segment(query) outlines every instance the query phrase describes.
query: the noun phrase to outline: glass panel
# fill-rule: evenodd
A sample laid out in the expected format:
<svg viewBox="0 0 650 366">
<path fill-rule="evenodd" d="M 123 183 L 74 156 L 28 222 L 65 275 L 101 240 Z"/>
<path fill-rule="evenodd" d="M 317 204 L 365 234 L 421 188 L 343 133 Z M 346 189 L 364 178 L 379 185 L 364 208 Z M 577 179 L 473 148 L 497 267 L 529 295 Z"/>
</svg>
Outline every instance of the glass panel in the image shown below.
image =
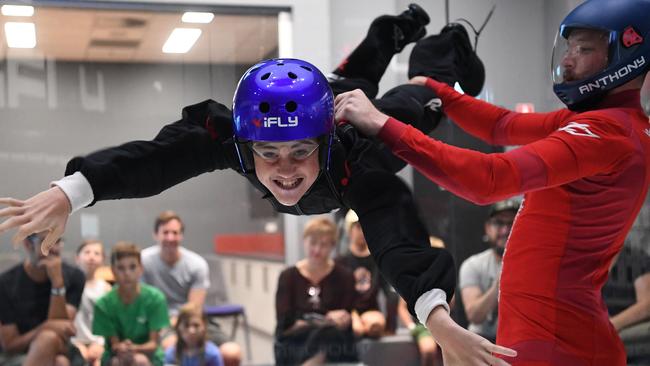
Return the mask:
<svg viewBox="0 0 650 366">
<path fill-rule="evenodd" d="M 36 48 L 9 48 L 6 41 L 0 42 L 0 167 L 0 196 L 28 197 L 45 188 L 49 182 L 62 176 L 67 161 L 74 156 L 137 139 L 151 140 L 164 125 L 179 120 L 182 107 L 211 98 L 230 106 L 238 78 L 250 66 L 259 60 L 278 56 L 278 14 L 281 9 L 247 8 L 227 8 L 203 9 L 215 13 L 212 21 L 206 24 L 183 23 L 181 9 L 145 7 L 98 9 L 80 3 L 78 7 L 36 6 L 32 17 L 0 16 L 3 23 L 12 22 L 33 23 L 36 33 Z M 103 202 L 71 217 L 66 233 L 70 252 L 85 237 L 100 237 L 109 247 L 118 240 L 131 240 L 143 247 L 150 246 L 154 219 L 162 210 L 173 209 L 187 224 L 184 246 L 202 253 L 212 253 L 214 235 L 228 233 L 283 232 L 283 221 L 248 183 L 234 172 L 225 171 L 200 176 L 149 199 Z M 186 54 L 162 53 L 163 44 L 176 27 L 199 29 L 201 34 Z M 0 28 L 0 39 L 6 40 L 5 26 Z M 6 244 L 11 237 L 7 233 L 0 238 Z M 2 245 L 0 251 L 10 251 L 12 246 Z M 120 8 L 130 4 L 112 4 Z"/>
</svg>

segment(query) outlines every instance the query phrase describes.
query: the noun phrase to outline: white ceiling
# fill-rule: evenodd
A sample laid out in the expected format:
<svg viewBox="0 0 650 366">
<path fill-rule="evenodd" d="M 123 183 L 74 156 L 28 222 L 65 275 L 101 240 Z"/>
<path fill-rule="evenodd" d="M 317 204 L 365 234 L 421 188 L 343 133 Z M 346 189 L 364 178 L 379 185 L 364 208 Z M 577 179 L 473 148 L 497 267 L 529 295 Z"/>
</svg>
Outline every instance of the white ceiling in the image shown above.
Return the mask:
<svg viewBox="0 0 650 366">
<path fill-rule="evenodd" d="M 8 21 L 35 22 L 37 45 L 35 49 L 8 49 L 4 33 L 4 26 L 0 27 L 0 59 L 7 57 L 46 57 L 64 61 L 103 62 L 174 62 L 240 64 L 251 64 L 269 56 L 271 52 L 276 52 L 278 44 L 277 16 L 261 15 L 230 15 L 216 14 L 211 24 L 189 24 L 181 22 L 182 12 L 119 11 L 40 7 L 36 8 L 33 18 L 0 16 L 2 24 Z M 202 29 L 202 35 L 190 51 L 185 54 L 162 54 L 162 46 L 175 27 L 198 28 Z"/>
</svg>

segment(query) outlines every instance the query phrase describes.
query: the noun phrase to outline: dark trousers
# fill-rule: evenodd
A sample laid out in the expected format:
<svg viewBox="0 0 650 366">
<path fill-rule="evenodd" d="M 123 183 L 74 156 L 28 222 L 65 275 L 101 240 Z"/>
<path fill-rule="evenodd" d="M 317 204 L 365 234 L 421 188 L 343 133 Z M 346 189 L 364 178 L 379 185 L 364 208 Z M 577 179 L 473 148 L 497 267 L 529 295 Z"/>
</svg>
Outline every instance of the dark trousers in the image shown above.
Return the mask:
<svg viewBox="0 0 650 366">
<path fill-rule="evenodd" d="M 278 337 L 274 345 L 274 350 L 276 365 L 295 365 L 300 364 L 320 352 L 325 352 L 327 362 L 352 362 L 357 361 L 356 347 L 351 329 L 345 330 L 341 330 L 332 325 L 315 325 L 303 329 L 290 335 Z"/>
</svg>

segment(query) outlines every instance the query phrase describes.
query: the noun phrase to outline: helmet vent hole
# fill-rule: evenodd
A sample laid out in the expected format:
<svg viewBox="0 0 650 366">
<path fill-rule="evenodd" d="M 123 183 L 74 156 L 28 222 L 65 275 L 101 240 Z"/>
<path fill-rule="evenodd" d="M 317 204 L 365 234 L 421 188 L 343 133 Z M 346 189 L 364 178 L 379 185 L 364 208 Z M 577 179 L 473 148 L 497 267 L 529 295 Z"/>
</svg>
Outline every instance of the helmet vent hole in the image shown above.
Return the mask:
<svg viewBox="0 0 650 366">
<path fill-rule="evenodd" d="M 300 66 L 300 67 L 311 72 L 313 71 L 311 68 L 303 65 Z"/>
<path fill-rule="evenodd" d="M 284 66 L 284 63 L 278 63 L 275 65 L 280 66 Z"/>
<path fill-rule="evenodd" d="M 297 79 L 297 75 L 295 73 L 291 72 L 289 72 L 288 75 L 291 79 Z"/>
<path fill-rule="evenodd" d="M 268 113 L 270 110 L 270 104 L 267 102 L 261 102 L 259 106 L 259 110 L 263 113 Z"/>
<path fill-rule="evenodd" d="M 288 112 L 292 112 L 296 111 L 297 107 L 297 103 L 294 101 L 290 101 L 285 104 L 285 108 Z"/>
<path fill-rule="evenodd" d="M 271 73 L 265 73 L 265 74 L 261 76 L 261 80 L 266 80 L 270 77 Z"/>
</svg>

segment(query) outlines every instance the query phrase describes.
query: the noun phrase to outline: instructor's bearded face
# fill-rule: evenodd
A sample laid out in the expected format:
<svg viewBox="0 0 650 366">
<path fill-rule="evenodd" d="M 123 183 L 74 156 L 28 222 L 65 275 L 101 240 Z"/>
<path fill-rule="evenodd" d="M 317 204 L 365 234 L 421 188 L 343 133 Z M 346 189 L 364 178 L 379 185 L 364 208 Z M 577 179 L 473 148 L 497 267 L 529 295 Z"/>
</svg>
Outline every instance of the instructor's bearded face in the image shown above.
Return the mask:
<svg viewBox="0 0 650 366">
<path fill-rule="evenodd" d="M 282 142 L 255 142 L 252 146 L 256 176 L 259 180 L 273 195 L 280 203 L 286 206 L 294 206 L 308 190 L 316 180 L 319 174 L 318 143 L 311 139 Z"/>
<path fill-rule="evenodd" d="M 563 76 L 564 80 L 568 82 L 583 80 L 605 69 L 608 61 L 608 36 L 601 31 L 584 29 L 576 29 L 571 32 L 567 39 L 567 49 L 562 59 L 562 65 L 564 69 Z"/>
</svg>

